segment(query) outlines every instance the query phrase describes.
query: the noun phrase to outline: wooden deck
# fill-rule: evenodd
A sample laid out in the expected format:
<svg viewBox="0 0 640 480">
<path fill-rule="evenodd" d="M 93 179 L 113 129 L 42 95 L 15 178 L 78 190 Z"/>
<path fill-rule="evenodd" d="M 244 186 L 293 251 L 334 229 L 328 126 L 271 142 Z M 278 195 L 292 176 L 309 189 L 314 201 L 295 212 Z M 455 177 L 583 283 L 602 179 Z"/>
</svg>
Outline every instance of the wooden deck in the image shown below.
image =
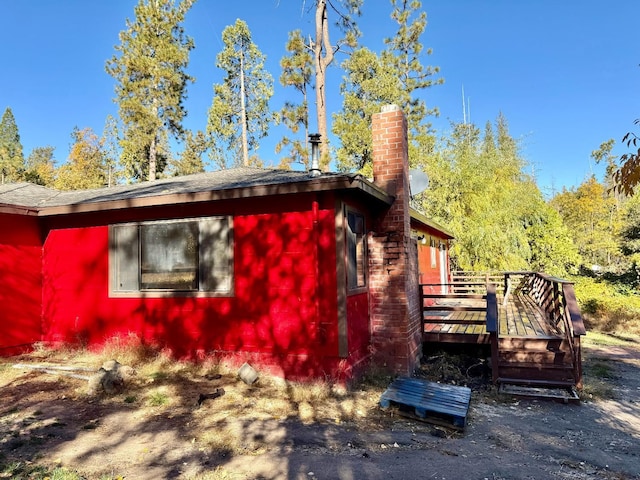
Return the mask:
<svg viewBox="0 0 640 480">
<path fill-rule="evenodd" d="M 423 334 L 423 342 L 480 343 L 489 343 L 489 333 L 486 327 L 486 299 L 453 299 L 443 298 L 436 301 L 424 315 Z M 505 306 L 503 294 L 498 296 L 499 337 L 522 337 L 539 338 L 562 337 L 563 333 L 549 323 L 543 311 L 525 296 L 517 295 L 510 295 Z"/>
<path fill-rule="evenodd" d="M 484 284 L 476 278 L 469 281 L 469 277 L 456 281 L 448 287 L 448 293 L 434 293 L 442 291 L 441 285 L 421 285 L 423 315 L 423 341 L 433 343 L 486 344 L 491 346 L 492 375 L 495 383 L 504 384 L 582 388 L 581 346 L 580 339 L 586 333 L 571 282 L 535 272 L 505 272 L 491 280 L 485 275 Z"/>
</svg>

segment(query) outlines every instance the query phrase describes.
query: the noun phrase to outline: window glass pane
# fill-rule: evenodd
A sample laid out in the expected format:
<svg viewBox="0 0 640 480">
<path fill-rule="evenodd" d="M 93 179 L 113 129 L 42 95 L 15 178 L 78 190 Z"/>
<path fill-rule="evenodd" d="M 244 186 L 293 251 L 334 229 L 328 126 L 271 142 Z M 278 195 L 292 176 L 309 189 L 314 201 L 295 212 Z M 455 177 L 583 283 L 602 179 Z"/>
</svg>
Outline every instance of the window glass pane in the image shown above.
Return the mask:
<svg viewBox="0 0 640 480">
<path fill-rule="evenodd" d="M 231 233 L 230 223 L 228 217 L 220 217 L 200 220 L 200 291 L 223 292 L 227 292 L 231 290 L 232 271 L 232 262 Z"/>
<path fill-rule="evenodd" d="M 168 223 L 146 224 L 140 226 L 141 248 L 141 289 L 198 290 L 198 222 L 168 222 Z"/>
<path fill-rule="evenodd" d="M 347 231 L 347 270 L 348 288 L 354 288 L 366 286 L 365 267 L 365 238 L 364 217 L 354 212 L 347 212 L 347 219 L 348 226 Z"/>
<path fill-rule="evenodd" d="M 112 240 L 111 244 L 112 252 L 112 288 L 116 291 L 137 291 L 139 279 L 138 276 L 139 254 L 138 243 L 138 225 L 121 225 L 112 228 Z"/>
</svg>

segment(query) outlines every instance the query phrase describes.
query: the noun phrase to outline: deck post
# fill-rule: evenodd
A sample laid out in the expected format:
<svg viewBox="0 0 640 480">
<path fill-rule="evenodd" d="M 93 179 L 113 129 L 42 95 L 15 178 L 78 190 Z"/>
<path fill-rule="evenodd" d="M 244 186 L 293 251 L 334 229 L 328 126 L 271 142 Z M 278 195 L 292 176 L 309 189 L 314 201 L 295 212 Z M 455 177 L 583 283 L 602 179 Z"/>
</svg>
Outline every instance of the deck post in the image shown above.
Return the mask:
<svg viewBox="0 0 640 480">
<path fill-rule="evenodd" d="M 496 288 L 494 284 L 487 284 L 486 305 L 486 330 L 490 334 L 491 350 L 492 380 L 494 384 L 497 383 L 499 376 L 498 367 L 499 369 L 499 358 L 498 343 L 499 327 L 498 308 L 497 303 Z"/>
</svg>

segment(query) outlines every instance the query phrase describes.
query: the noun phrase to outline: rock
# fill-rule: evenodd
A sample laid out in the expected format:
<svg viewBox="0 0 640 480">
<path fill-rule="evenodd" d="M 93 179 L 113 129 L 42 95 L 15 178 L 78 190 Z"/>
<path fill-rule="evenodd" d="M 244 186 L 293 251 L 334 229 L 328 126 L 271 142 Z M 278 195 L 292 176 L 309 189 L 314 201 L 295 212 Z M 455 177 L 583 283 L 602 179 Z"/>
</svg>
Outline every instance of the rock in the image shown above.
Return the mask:
<svg viewBox="0 0 640 480">
<path fill-rule="evenodd" d="M 124 379 L 121 373 L 121 364 L 115 360 L 110 360 L 103 363 L 102 367 L 98 371 L 98 372 L 89 378 L 89 393 L 93 395 L 103 392 L 109 395 L 120 393 L 124 388 Z M 123 370 L 130 372 L 126 369 L 131 369 L 131 367 L 127 367 Z"/>
<path fill-rule="evenodd" d="M 258 378 L 258 373 L 252 366 L 245 362 L 240 368 L 238 372 L 239 378 L 248 385 L 252 385 Z"/>
<path fill-rule="evenodd" d="M 136 371 L 133 367 L 125 365 L 123 365 L 119 368 L 119 372 L 123 378 L 125 380 L 132 377 L 137 375 Z"/>
<path fill-rule="evenodd" d="M 197 403 L 198 406 L 201 406 L 204 401 L 210 399 L 214 399 L 219 397 L 225 394 L 225 392 L 223 388 L 217 388 L 215 392 L 207 394 L 200 393 Z"/>
<path fill-rule="evenodd" d="M 118 371 L 121 365 L 117 360 L 108 360 L 103 363 L 102 368 L 103 369 L 107 371 Z"/>
</svg>

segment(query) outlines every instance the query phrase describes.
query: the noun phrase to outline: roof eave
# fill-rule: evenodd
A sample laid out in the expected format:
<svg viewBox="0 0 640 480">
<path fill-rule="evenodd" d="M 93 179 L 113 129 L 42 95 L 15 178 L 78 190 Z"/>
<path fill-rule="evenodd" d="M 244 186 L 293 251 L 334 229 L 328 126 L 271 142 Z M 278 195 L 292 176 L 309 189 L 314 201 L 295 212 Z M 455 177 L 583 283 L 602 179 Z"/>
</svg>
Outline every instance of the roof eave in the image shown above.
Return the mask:
<svg viewBox="0 0 640 480">
<path fill-rule="evenodd" d="M 0 213 L 9 214 L 32 216 L 37 216 L 39 213 L 36 207 L 23 206 L 19 205 L 5 204 L 0 204 Z"/>
<path fill-rule="evenodd" d="M 441 233 L 445 235 L 449 239 L 453 239 L 455 238 L 452 232 L 438 224 L 438 223 L 430 219 L 423 214 L 419 212 L 413 208 L 410 209 L 411 220 L 416 222 L 426 227 L 436 230 Z"/>
</svg>

